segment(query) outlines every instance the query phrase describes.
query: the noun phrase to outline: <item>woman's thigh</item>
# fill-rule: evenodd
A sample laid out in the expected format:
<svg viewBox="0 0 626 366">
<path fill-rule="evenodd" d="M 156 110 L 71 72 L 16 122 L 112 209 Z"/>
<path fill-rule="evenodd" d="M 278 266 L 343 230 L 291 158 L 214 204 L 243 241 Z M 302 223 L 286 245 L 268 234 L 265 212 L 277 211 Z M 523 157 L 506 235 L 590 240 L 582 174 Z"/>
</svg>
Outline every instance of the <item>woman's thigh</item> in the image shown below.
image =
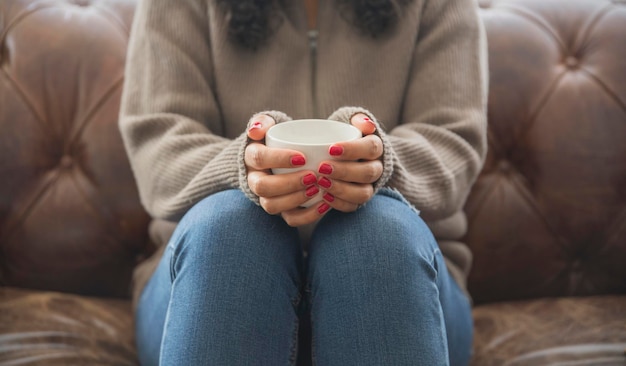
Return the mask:
<svg viewBox="0 0 626 366">
<path fill-rule="evenodd" d="M 309 285 L 315 356 L 321 364 L 413 364 L 421 358 L 424 364 L 448 364 L 448 357 L 454 366 L 467 363 L 471 342 L 471 319 L 468 301 L 448 273 L 442 255 L 432 234 L 417 212 L 396 192 L 384 189 L 366 205 L 353 213 L 330 212 L 318 225 L 311 241 L 309 261 Z M 345 359 L 337 358 L 336 354 L 346 354 Z"/>
<path fill-rule="evenodd" d="M 170 358 L 186 364 L 244 363 L 254 359 L 257 364 L 286 364 L 295 355 L 295 331 L 297 323 L 297 303 L 300 298 L 301 258 L 297 232 L 285 224 L 280 217 L 271 216 L 249 201 L 240 191 L 232 190 L 215 194 L 198 203 L 183 217 L 172 237 L 157 269 L 142 294 L 137 311 L 137 342 L 142 365 L 156 365 L 160 354 L 162 364 Z"/>
</svg>

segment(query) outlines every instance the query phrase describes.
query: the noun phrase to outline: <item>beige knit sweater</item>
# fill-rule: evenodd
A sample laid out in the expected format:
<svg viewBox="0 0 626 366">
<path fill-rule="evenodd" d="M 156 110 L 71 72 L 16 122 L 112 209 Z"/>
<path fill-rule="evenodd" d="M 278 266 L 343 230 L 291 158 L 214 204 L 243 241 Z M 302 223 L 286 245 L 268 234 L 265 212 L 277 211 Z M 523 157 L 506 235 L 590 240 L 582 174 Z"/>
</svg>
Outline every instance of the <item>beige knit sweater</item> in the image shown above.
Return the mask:
<svg viewBox="0 0 626 366">
<path fill-rule="evenodd" d="M 175 222 L 199 200 L 222 189 L 239 188 L 255 199 L 247 186 L 242 154 L 246 143 L 245 128 L 250 117 L 256 112 L 268 110 L 280 121 L 289 118 L 333 118 L 345 121 L 360 108 L 342 108 L 346 106 L 361 106 L 380 123 L 379 133 L 385 145 L 383 178 L 376 185 L 395 188 L 418 209 L 435 234 L 453 276 L 463 288 L 472 258 L 468 248 L 458 241 L 466 231 L 465 215 L 460 210 L 480 169 L 486 152 L 486 52 L 485 37 L 473 0 L 415 0 L 403 11 L 399 24 L 391 33 L 375 39 L 364 35 L 340 14 L 334 0 L 323 0 L 319 3 L 317 48 L 311 48 L 303 0 L 293 0 L 280 9 L 276 29 L 265 45 L 255 52 L 242 48 L 228 40 L 226 18 L 214 0 L 142 0 L 137 8 L 130 41 L 120 121 L 120 128 L 137 182 L 142 203 L 157 222 L 151 230 L 156 242 L 166 242 L 175 224 L 166 225 L 163 220 Z M 159 259 L 157 255 L 138 269 L 135 290 L 137 295 Z"/>
</svg>

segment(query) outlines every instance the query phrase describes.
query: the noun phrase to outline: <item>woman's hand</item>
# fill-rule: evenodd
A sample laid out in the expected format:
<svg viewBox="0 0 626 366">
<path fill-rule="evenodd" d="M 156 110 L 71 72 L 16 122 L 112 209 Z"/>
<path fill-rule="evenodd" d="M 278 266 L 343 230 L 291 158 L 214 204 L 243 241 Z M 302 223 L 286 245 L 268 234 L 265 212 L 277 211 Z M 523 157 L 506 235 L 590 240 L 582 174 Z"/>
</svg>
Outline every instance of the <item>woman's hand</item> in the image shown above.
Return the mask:
<svg viewBox="0 0 626 366">
<path fill-rule="evenodd" d="M 262 208 L 271 215 L 280 214 L 289 225 L 296 227 L 315 222 L 331 208 L 344 212 L 354 211 L 372 198 L 374 192 L 372 183 L 376 182 L 382 174 L 383 168 L 380 158 L 383 152 L 382 140 L 374 134 L 376 125 L 363 113 L 353 115 L 350 122 L 362 132 L 364 137 L 353 141 L 334 144 L 329 150 L 329 160 L 319 165 L 318 172 L 304 171 L 286 174 L 272 175 L 271 168 L 291 168 L 305 165 L 304 156 L 297 151 L 284 149 L 270 148 L 261 143 L 268 129 L 276 123 L 267 115 L 254 115 L 247 133 L 249 138 L 254 141 L 246 147 L 244 161 L 247 168 L 247 178 L 250 189 L 258 196 Z M 325 192 L 322 202 L 305 208 L 299 207 L 318 193 L 321 187 Z"/>
<path fill-rule="evenodd" d="M 338 143 L 331 146 L 328 154 L 337 160 L 329 160 L 321 163 L 317 173 L 321 175 L 317 184 L 326 192 L 322 198 L 333 208 L 343 212 L 355 211 L 358 207 L 371 199 L 374 193 L 373 183 L 381 177 L 383 170 L 383 164 L 380 158 L 383 153 L 383 142 L 377 135 L 373 135 L 376 129 L 375 125 L 364 113 L 358 113 L 351 117 L 351 123 L 362 131 L 364 137 L 353 141 Z"/>
<path fill-rule="evenodd" d="M 269 148 L 262 143 L 268 129 L 275 124 L 274 119 L 266 115 L 256 115 L 251 119 L 249 128 L 247 132 L 248 137 L 255 142 L 250 143 L 245 149 L 244 160 L 247 170 L 247 180 L 251 191 L 259 197 L 261 207 L 268 213 L 273 215 L 280 214 L 289 225 L 295 227 L 315 222 L 330 208 L 329 204 L 322 202 L 307 208 L 300 208 L 301 205 L 319 192 L 316 173 L 312 171 L 302 171 L 293 173 L 273 175 L 270 169 L 277 168 L 294 168 L 305 164 L 305 157 L 298 151 L 274 148 Z"/>
</svg>

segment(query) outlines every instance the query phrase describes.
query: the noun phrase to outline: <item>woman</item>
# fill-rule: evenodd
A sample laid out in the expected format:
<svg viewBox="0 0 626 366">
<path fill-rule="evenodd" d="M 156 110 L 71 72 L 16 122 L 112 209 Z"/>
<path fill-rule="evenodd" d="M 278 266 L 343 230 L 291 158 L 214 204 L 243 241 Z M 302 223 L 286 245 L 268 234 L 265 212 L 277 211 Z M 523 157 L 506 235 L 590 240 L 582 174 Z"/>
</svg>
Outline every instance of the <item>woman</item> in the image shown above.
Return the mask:
<svg viewBox="0 0 626 366">
<path fill-rule="evenodd" d="M 135 290 L 138 296 L 136 325 L 139 356 L 143 365 L 287 365 L 296 362 L 299 317 L 310 313 L 313 356 L 317 365 L 467 365 L 471 346 L 472 322 L 465 281 L 472 255 L 458 239 L 465 233 L 465 218 L 460 210 L 485 157 L 486 125 L 485 113 L 486 71 L 484 36 L 472 0 L 293 0 L 143 0 L 137 8 L 129 49 L 120 125 L 144 206 L 155 219 L 150 234 L 163 248 L 139 268 Z M 331 146 L 328 160 L 315 171 L 271 176 L 269 168 L 300 166 L 307 157 L 295 151 L 266 148 L 262 141 L 269 126 L 293 118 L 328 118 L 356 125 L 364 134 L 360 140 Z M 297 228 L 309 227 L 316 222 L 304 256 Z M 322 189 L 325 201 L 304 210 L 298 206 Z"/>
</svg>

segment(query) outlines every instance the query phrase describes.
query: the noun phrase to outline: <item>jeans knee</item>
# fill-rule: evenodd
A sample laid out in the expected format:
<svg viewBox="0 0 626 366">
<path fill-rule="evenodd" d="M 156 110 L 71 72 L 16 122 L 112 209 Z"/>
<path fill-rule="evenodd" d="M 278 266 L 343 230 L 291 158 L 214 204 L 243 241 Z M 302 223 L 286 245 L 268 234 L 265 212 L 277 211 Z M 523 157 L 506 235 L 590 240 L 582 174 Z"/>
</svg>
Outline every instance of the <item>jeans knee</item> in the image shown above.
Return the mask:
<svg viewBox="0 0 626 366">
<path fill-rule="evenodd" d="M 169 244 L 174 250 L 174 259 L 173 272 L 179 267 L 182 259 L 189 265 L 210 266 L 212 261 L 243 265 L 246 262 L 269 260 L 273 258 L 285 259 L 297 257 L 297 231 L 287 226 L 279 217 L 269 215 L 258 206 L 253 203 L 241 192 L 237 190 L 230 190 L 214 194 L 199 202 L 189 210 L 178 225 Z M 288 252 L 281 255 L 280 251 Z"/>
<path fill-rule="evenodd" d="M 201 236 L 203 231 L 210 231 L 212 235 L 229 235 L 230 233 L 243 230 L 246 226 L 245 222 L 253 219 L 250 217 L 255 215 L 259 208 L 250 201 L 240 192 L 236 190 L 228 190 L 213 194 L 196 203 L 183 217 L 178 225 L 177 230 Z"/>
<path fill-rule="evenodd" d="M 369 283 L 398 283 L 410 276 L 410 282 L 425 280 L 434 281 L 437 276 L 437 266 L 435 258 L 439 250 L 436 242 L 427 226 L 415 211 L 404 203 L 390 197 L 384 197 L 373 205 L 369 204 L 354 213 L 348 214 L 332 212 L 328 219 L 320 223 L 311 243 L 310 270 L 312 285 L 317 281 L 336 281 L 336 279 L 354 277 L 356 273 Z"/>
</svg>

